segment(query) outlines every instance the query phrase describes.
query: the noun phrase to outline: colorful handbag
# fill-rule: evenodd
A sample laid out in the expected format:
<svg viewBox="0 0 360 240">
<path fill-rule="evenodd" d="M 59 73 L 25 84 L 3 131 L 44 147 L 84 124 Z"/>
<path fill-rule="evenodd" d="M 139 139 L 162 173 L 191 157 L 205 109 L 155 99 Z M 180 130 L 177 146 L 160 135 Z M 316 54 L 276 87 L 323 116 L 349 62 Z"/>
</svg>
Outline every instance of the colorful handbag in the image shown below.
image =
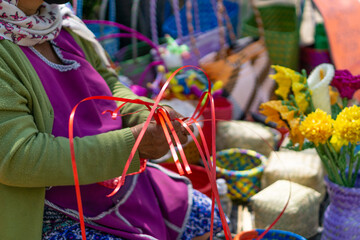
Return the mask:
<svg viewBox="0 0 360 240">
<path fill-rule="evenodd" d="M 188 0 L 185 1 L 186 6 L 179 10 L 179 4 L 178 0 L 173 0 L 173 4 L 174 15 L 166 20 L 163 25 L 163 32 L 176 38 L 177 45 L 186 44 L 190 49 L 188 58 L 182 59 L 181 65 L 190 65 L 199 66 L 199 60 L 210 52 L 217 51 L 221 48 L 220 41 L 220 33 L 221 29 L 216 22 L 215 11 L 216 13 L 216 2 L 213 0 L 209 1 L 199 0 L 194 1 Z M 237 13 L 239 8 L 237 3 L 231 2 L 226 2 L 227 6 L 231 6 L 230 12 L 232 20 L 237 23 Z M 166 44 L 160 46 L 166 48 Z M 231 35 L 235 37 L 235 34 Z"/>
<path fill-rule="evenodd" d="M 220 51 L 209 54 L 200 60 L 200 65 L 207 73 L 213 82 L 220 81 L 222 82 L 225 90 L 229 93 L 230 97 L 234 104 L 240 106 L 245 113 L 250 112 L 257 112 L 260 103 L 268 100 L 272 94 L 273 90 L 273 82 L 268 76 L 270 68 L 270 61 L 265 43 L 264 35 L 264 31 L 260 15 L 254 6 L 254 11 L 257 21 L 258 26 L 257 31 L 259 32 L 260 38 L 257 40 L 246 38 L 240 39 L 232 43 L 233 49 L 225 45 L 225 33 L 221 30 L 222 47 Z M 224 14 L 221 0 L 218 0 L 218 22 L 221 26 L 222 20 Z"/>
<path fill-rule="evenodd" d="M 263 22 L 265 42 L 269 52 L 271 63 L 274 64 L 284 66 L 298 71 L 299 63 L 299 20 L 297 14 L 297 10 L 295 5 L 287 3 L 278 3 L 273 1 L 273 3 L 266 4 L 262 4 L 257 7 Z M 259 34 L 256 17 L 254 14 L 244 21 L 242 28 L 242 33 L 246 36 L 251 36 L 255 37 L 260 35 Z"/>
<path fill-rule="evenodd" d="M 116 0 L 103 0 L 99 7 L 99 20 L 106 20 L 106 13 L 108 10 L 108 20 L 114 22 L 116 19 Z M 96 24 L 92 24 L 87 26 L 95 35 L 98 38 L 111 34 L 119 33 L 119 29 L 115 27 Z M 101 44 L 108 53 L 111 58 L 119 50 L 120 46 L 120 42 L 116 38 L 107 39 L 101 42 Z M 83 4 L 84 6 L 83 0 L 77 0 L 76 15 L 81 19 L 83 15 Z"/>
<path fill-rule="evenodd" d="M 131 44 L 123 47 L 118 51 L 114 54 L 114 61 L 116 65 L 120 67 L 120 74 L 126 76 L 130 79 L 132 83 L 146 88 L 147 84 L 153 82 L 156 77 L 156 70 L 152 67 L 158 65 L 153 63 L 153 58 L 150 52 L 151 52 L 152 47 L 144 41 L 138 42 L 138 38 L 133 34 L 131 38 Z M 131 28 L 135 30 L 137 26 L 138 11 L 140 0 L 134 0 L 132 4 L 131 13 Z M 158 45 L 157 34 L 156 30 L 152 28 L 152 42 L 156 45 Z M 150 0 L 150 13 L 156 12 L 156 0 Z M 151 18 L 153 16 L 150 14 Z"/>
<path fill-rule="evenodd" d="M 190 34 L 190 30 L 188 26 L 189 22 L 189 14 L 196 16 L 190 21 L 191 25 L 195 26 L 195 32 L 200 32 L 204 33 L 218 27 L 216 15 L 215 6 L 214 1 L 210 0 L 196 0 L 192 1 L 193 9 L 190 10 L 185 6 L 179 10 L 177 3 L 173 4 L 174 8 L 174 14 L 165 20 L 162 26 L 163 32 L 169 34 L 174 38 L 181 38 Z M 237 28 L 238 20 L 239 4 L 233 1 L 224 0 L 224 6 L 230 18 L 231 22 L 235 29 Z M 174 26 L 180 26 L 180 28 L 174 28 Z"/>
</svg>

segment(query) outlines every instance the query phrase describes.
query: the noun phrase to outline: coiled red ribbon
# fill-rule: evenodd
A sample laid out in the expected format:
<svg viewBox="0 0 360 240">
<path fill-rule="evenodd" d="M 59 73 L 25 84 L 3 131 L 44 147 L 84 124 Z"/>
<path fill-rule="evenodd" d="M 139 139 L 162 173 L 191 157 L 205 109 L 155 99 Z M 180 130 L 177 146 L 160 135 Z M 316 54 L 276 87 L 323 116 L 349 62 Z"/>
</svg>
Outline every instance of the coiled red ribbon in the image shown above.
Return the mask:
<svg viewBox="0 0 360 240">
<path fill-rule="evenodd" d="M 173 72 L 164 84 L 160 92 L 153 103 L 148 102 L 137 99 L 132 99 L 104 96 L 96 96 L 83 99 L 73 108 L 69 118 L 69 140 L 71 155 L 72 167 L 74 178 L 74 182 L 76 194 L 82 238 L 86 240 L 86 235 L 83 211 L 80 188 L 76 163 L 74 148 L 73 124 L 77 107 L 83 102 L 96 99 L 99 99 L 125 102 L 113 111 L 109 110 L 104 112 L 110 112 L 113 119 L 121 115 L 117 113 L 125 104 L 129 103 L 140 104 L 146 106 L 150 112 L 142 130 L 137 138 L 126 163 L 122 174 L 114 190 L 109 196 L 113 196 L 120 188 L 124 183 L 127 171 L 148 126 L 153 117 L 162 127 L 166 138 L 169 144 L 170 150 L 180 175 L 185 174 L 176 152 L 175 143 L 180 154 L 186 172 L 190 175 L 191 171 L 181 144 L 172 124 L 171 121 L 179 121 L 188 132 L 192 138 L 198 149 L 211 185 L 212 191 L 212 210 L 211 221 L 210 240 L 213 236 L 213 229 L 215 200 L 218 204 L 220 216 L 226 240 L 232 240 L 231 233 L 223 210 L 220 201 L 216 181 L 216 145 L 215 141 L 216 137 L 216 125 L 214 99 L 211 93 L 211 83 L 206 73 L 200 68 L 188 65 L 180 68 Z M 193 114 L 190 118 L 180 119 L 170 119 L 169 115 L 163 107 L 158 105 L 164 93 L 170 82 L 178 72 L 186 68 L 195 68 L 201 70 L 207 76 L 209 89 L 203 93 Z M 206 143 L 204 134 L 198 120 L 208 103 L 210 104 L 211 116 L 211 121 L 212 151 L 211 156 Z M 188 126 L 194 124 L 199 131 L 200 138 L 203 144 L 200 144 L 196 137 Z M 279 219 L 285 210 L 286 205 L 282 212 L 274 222 L 258 239 L 265 235 L 269 230 Z M 170 132 L 174 139 L 175 145 L 171 138 Z"/>
</svg>

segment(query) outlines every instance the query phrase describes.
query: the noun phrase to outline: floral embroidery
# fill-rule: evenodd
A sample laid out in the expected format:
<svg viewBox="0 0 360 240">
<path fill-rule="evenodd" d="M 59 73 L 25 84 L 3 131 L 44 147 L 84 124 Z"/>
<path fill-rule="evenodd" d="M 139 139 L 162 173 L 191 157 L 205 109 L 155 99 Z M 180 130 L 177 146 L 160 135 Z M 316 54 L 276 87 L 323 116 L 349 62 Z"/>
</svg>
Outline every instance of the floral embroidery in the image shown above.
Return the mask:
<svg viewBox="0 0 360 240">
<path fill-rule="evenodd" d="M 60 32 L 62 24 L 62 20 L 59 7 L 56 5 L 51 5 L 45 3 L 41 5 L 37 14 L 36 15 L 28 16 L 16 6 L 16 0 L 0 0 L 0 35 L 1 39 L 6 39 L 22 46 L 33 46 L 42 42 L 56 38 Z"/>
</svg>

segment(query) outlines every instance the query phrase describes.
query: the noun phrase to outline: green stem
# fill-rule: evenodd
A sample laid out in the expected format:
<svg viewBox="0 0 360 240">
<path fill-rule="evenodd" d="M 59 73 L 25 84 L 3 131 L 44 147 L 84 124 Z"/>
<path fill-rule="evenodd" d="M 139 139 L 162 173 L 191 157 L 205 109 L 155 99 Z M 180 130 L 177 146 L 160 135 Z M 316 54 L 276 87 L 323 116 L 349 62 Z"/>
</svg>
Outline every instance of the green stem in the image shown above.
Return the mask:
<svg viewBox="0 0 360 240">
<path fill-rule="evenodd" d="M 335 168 L 336 169 L 337 169 L 335 174 L 338 174 L 338 171 L 340 171 L 340 177 L 343 183 L 345 184 L 349 184 L 349 182 L 347 182 L 346 169 L 346 164 L 342 164 L 341 160 L 343 160 L 339 157 L 342 155 L 336 152 L 332 145 L 328 140 L 324 146 L 324 150 L 325 149 L 328 156 L 330 156 L 330 161 Z"/>
<path fill-rule="evenodd" d="M 327 161 L 328 160 L 324 158 L 324 154 L 322 152 L 319 147 L 315 147 L 316 150 L 319 156 L 325 167 L 326 171 L 328 174 L 330 179 L 333 180 L 334 180 L 334 177 L 332 176 L 332 172 L 330 167 Z"/>
<path fill-rule="evenodd" d="M 355 145 L 350 143 L 350 151 L 348 151 L 350 156 L 350 159 L 348 173 L 348 182 L 351 184 L 353 181 L 353 171 L 354 159 L 354 155 Z M 352 187 L 351 185 L 350 187 Z"/>
<path fill-rule="evenodd" d="M 320 157 L 322 159 L 325 166 L 327 170 L 330 180 L 340 185 L 346 186 L 346 184 L 343 180 L 338 173 L 336 166 L 334 166 L 332 157 L 329 151 L 325 145 L 319 144 L 319 146 L 315 148 L 317 150 Z"/>
<path fill-rule="evenodd" d="M 340 163 L 339 167 L 340 171 L 341 177 L 345 183 L 346 181 L 346 163 L 345 154 L 340 154 L 340 157 L 338 159 Z"/>
<path fill-rule="evenodd" d="M 351 185 L 353 187 L 354 187 L 357 177 L 357 175 L 359 171 L 360 166 L 360 162 L 359 159 L 356 160 L 357 164 L 356 162 L 355 172 L 353 174 Z"/>
<path fill-rule="evenodd" d="M 353 184 L 350 186 L 354 186 L 356 181 L 360 166 L 359 155 L 360 157 L 360 151 L 356 153 L 354 157 L 355 159 L 356 164 L 354 173 L 353 174 L 352 180 L 351 184 Z"/>
<path fill-rule="evenodd" d="M 347 107 L 348 103 L 348 100 L 345 96 L 343 99 L 342 97 L 342 101 L 343 107 L 342 105 L 343 109 Z"/>
</svg>

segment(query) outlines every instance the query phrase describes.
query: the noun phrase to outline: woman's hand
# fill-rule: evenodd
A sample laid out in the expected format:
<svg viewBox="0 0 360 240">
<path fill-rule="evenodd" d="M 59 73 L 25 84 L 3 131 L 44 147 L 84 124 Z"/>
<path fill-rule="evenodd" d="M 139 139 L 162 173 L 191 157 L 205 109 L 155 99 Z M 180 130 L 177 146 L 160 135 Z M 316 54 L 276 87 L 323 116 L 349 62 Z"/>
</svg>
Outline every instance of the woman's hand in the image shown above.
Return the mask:
<svg viewBox="0 0 360 240">
<path fill-rule="evenodd" d="M 147 128 L 145 133 L 139 145 L 138 150 L 140 158 L 151 159 L 156 159 L 161 157 L 166 154 L 169 150 L 169 144 L 165 136 L 162 126 L 154 121 L 151 121 Z M 187 141 L 189 133 L 178 121 L 174 121 L 175 118 L 183 118 L 183 116 L 175 111 L 169 107 L 164 107 L 169 114 L 171 122 L 178 137 L 181 143 L 181 144 L 185 144 Z M 145 123 L 143 123 L 130 128 L 136 140 L 143 127 Z M 189 126 L 191 130 L 193 130 L 193 126 Z M 171 136 L 171 131 L 169 131 L 169 132 Z"/>
</svg>

